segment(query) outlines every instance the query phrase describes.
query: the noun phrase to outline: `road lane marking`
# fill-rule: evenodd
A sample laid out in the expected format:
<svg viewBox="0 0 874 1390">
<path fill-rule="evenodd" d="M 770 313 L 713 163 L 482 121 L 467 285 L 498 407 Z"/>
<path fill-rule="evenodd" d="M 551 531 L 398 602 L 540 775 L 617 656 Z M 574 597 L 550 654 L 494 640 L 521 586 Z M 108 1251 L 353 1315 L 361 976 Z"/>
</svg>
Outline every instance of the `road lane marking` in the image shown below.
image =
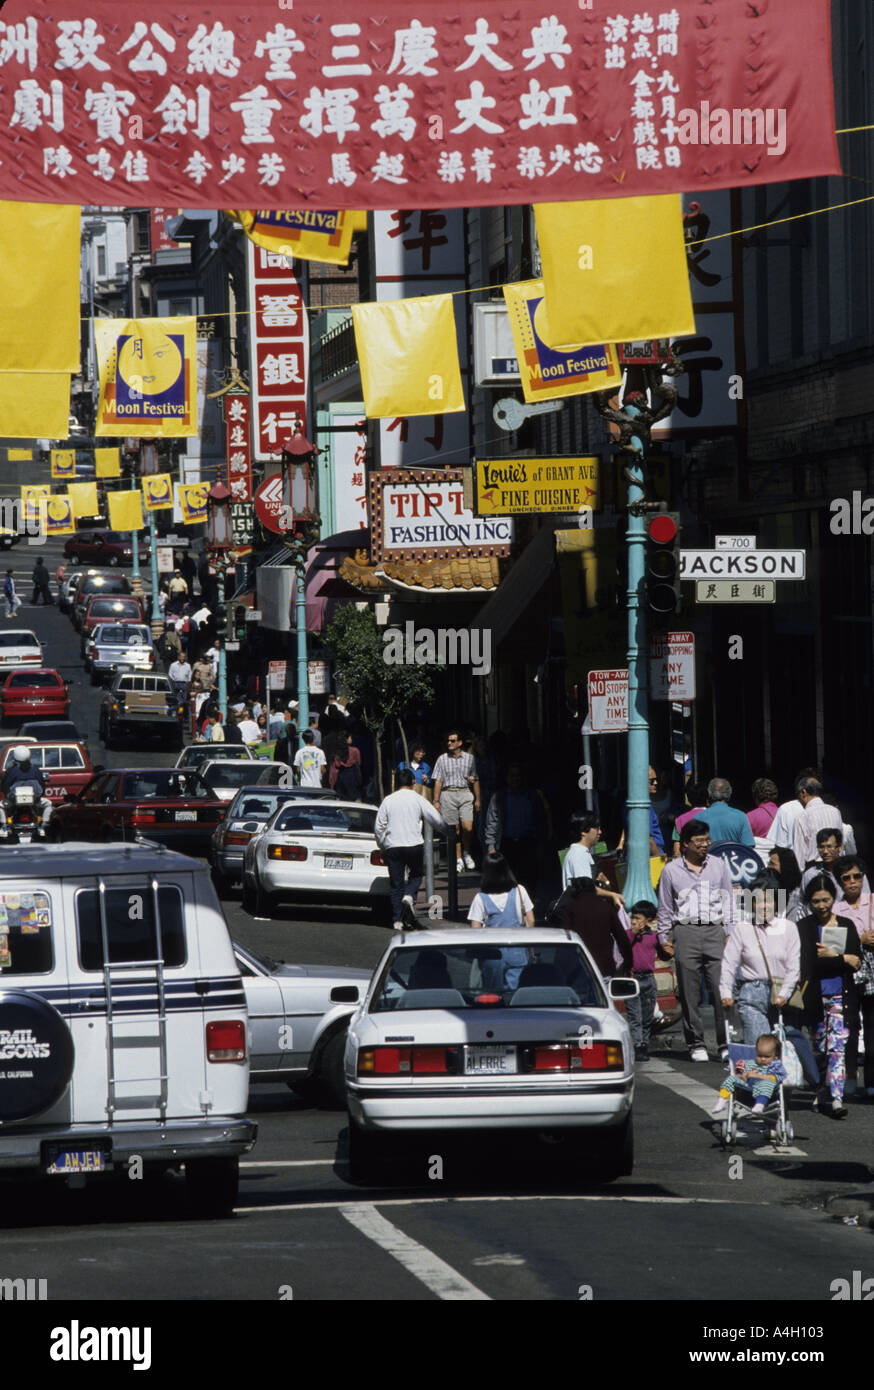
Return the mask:
<svg viewBox="0 0 874 1390">
<path fill-rule="evenodd" d="M 322 1166 L 335 1166 L 338 1161 L 334 1159 L 293 1160 L 256 1161 L 241 1160 L 240 1168 L 276 1168 Z"/>
<path fill-rule="evenodd" d="M 445 1301 L 493 1301 L 487 1295 L 426 1247 L 409 1237 L 380 1214 L 372 1203 L 349 1204 L 340 1208 L 341 1215 L 359 1231 L 382 1248 L 439 1298 Z"/>
<path fill-rule="evenodd" d="M 632 1204 L 683 1205 L 743 1205 L 767 1207 L 774 1205 L 768 1202 L 739 1202 L 735 1199 L 725 1198 L 720 1199 L 691 1197 L 590 1194 L 507 1194 L 459 1197 L 422 1196 L 406 1198 L 374 1198 L 378 1206 L 411 1206 L 423 1204 L 477 1202 L 489 1203 L 510 1202 L 622 1202 Z M 264 1213 L 321 1210 L 342 1210 L 347 1205 L 356 1206 L 341 1199 L 326 1201 L 246 1206 L 234 1208 L 235 1213 L 245 1215 Z"/>
<path fill-rule="evenodd" d="M 718 1095 L 717 1091 L 674 1069 L 669 1063 L 657 1061 L 640 1064 L 637 1069 L 641 1076 L 667 1088 L 706 1112 L 712 1121 L 719 1122 L 721 1117 L 712 1115 L 712 1108 L 716 1101 Z M 798 1148 L 781 1147 L 775 1150 L 770 1146 L 762 1150 L 756 1150 L 757 1153 L 770 1153 L 775 1152 L 780 1155 L 807 1156 L 806 1152 Z M 739 1117 L 738 1121 L 739 1125 L 743 1124 L 745 1117 Z M 741 1129 L 740 1134 L 745 1138 L 750 1137 Z"/>
</svg>

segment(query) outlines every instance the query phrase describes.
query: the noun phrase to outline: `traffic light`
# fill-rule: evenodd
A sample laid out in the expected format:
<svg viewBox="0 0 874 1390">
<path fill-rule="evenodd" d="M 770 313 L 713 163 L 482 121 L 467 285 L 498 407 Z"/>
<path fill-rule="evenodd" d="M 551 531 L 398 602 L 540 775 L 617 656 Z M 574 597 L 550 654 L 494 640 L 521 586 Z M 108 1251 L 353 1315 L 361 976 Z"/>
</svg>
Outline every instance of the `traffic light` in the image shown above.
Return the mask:
<svg viewBox="0 0 874 1390">
<path fill-rule="evenodd" d="M 647 522 L 646 567 L 647 607 L 652 619 L 665 618 L 678 612 L 681 607 L 680 564 L 680 535 L 679 514 L 671 512 L 660 512 L 651 516 Z"/>
<path fill-rule="evenodd" d="M 215 631 L 217 639 L 224 639 L 227 635 L 227 610 L 225 604 L 219 604 L 215 616 Z"/>
<path fill-rule="evenodd" d="M 236 605 L 234 608 L 234 614 L 233 633 L 235 640 L 245 640 L 246 636 L 246 621 L 247 609 L 245 605 Z"/>
</svg>

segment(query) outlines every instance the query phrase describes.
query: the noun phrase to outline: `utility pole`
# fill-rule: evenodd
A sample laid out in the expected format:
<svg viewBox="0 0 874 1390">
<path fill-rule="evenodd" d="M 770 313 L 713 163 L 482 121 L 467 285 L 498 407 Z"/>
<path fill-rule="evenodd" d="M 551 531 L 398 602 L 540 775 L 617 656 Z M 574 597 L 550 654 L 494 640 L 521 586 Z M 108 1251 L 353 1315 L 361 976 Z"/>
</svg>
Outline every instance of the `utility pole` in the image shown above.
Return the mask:
<svg viewBox="0 0 874 1390">
<path fill-rule="evenodd" d="M 677 388 L 662 377 L 679 375 L 686 369 L 672 349 L 670 361 L 647 367 L 628 367 L 620 406 L 610 404 L 616 395 L 609 391 L 595 393 L 595 405 L 602 417 L 619 428 L 619 438 L 613 441 L 622 458 L 628 490 L 626 543 L 627 553 L 628 774 L 627 787 L 627 873 L 623 894 L 628 905 L 641 900 L 656 901 L 650 871 L 650 806 L 648 776 L 650 762 L 647 616 L 647 586 L 645 562 L 647 512 L 660 509 L 660 504 L 646 501 L 646 459 L 652 425 L 669 414 L 677 402 Z"/>
</svg>

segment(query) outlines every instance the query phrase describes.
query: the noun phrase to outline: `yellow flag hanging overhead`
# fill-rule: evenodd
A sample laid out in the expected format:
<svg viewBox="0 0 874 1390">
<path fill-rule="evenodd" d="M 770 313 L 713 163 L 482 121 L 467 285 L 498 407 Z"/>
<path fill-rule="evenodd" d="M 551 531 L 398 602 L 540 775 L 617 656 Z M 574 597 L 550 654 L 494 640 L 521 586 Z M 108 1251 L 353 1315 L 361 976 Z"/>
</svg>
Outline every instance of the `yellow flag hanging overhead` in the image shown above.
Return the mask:
<svg viewBox="0 0 874 1390">
<path fill-rule="evenodd" d="M 361 374 L 366 416 L 370 418 L 415 416 L 457 412 L 465 409 L 458 354 L 452 294 L 445 294 L 389 302 L 357 304 L 352 307 L 354 329 Z"/>
<path fill-rule="evenodd" d="M 50 453 L 51 463 L 51 475 L 53 479 L 64 479 L 75 478 L 76 472 L 76 457 L 75 450 L 64 450 L 52 449 Z"/>
<path fill-rule="evenodd" d="M 142 477 L 141 482 L 144 503 L 147 510 L 152 511 L 165 508 L 172 508 L 173 504 L 172 483 L 169 472 Z"/>
<path fill-rule="evenodd" d="M 96 434 L 149 437 L 191 436 L 197 434 L 196 385 L 196 320 L 193 315 L 161 319 L 121 320 L 97 319 L 94 324 L 100 381 Z"/>
<path fill-rule="evenodd" d="M 0 370 L 33 373 L 70 373 L 79 371 L 80 259 L 80 207 L 49 203 L 0 202 L 0 302 L 4 306 L 0 322 Z M 47 437 L 66 437 L 66 418 L 61 429 L 39 432 Z"/>
<path fill-rule="evenodd" d="M 695 332 L 685 248 L 680 194 L 614 199 L 534 205 L 541 256 L 550 348 L 579 343 L 613 342 L 685 335 Z"/>
<path fill-rule="evenodd" d="M 93 517 L 97 515 L 99 510 L 97 487 L 96 482 L 75 482 L 68 485 L 68 493 L 74 518 Z"/>
<path fill-rule="evenodd" d="M 22 485 L 20 490 L 25 522 L 33 524 L 40 522 L 45 513 L 48 499 L 51 493 L 51 484 L 41 484 L 39 485 Z"/>
<path fill-rule="evenodd" d="M 52 535 L 69 534 L 75 532 L 75 521 L 70 497 L 65 494 L 58 494 L 48 498 L 46 502 L 45 525 L 45 535 Z"/>
<path fill-rule="evenodd" d="M 67 437 L 70 408 L 70 376 L 69 372 L 49 373 L 0 371 L 0 438 L 49 438 L 62 439 Z"/>
<path fill-rule="evenodd" d="M 241 210 L 236 213 L 248 237 L 258 245 L 272 252 L 304 260 L 313 260 L 325 263 L 347 265 L 352 235 L 356 228 L 354 220 L 359 214 L 335 210 L 321 211 L 307 209 L 289 211 Z"/>
<path fill-rule="evenodd" d="M 109 524 L 111 529 L 124 532 L 138 531 L 144 528 L 141 491 L 136 490 L 121 492 L 107 492 L 109 512 Z"/>
<path fill-rule="evenodd" d="M 181 518 L 184 524 L 195 524 L 205 522 L 207 518 L 208 495 L 211 486 L 207 483 L 176 484 L 176 504 L 181 514 Z"/>
<path fill-rule="evenodd" d="M 558 351 L 547 346 L 549 331 L 542 279 L 504 285 L 503 291 L 508 310 L 524 397 L 528 402 L 596 391 L 620 386 L 622 377 L 615 345 L 609 344 L 583 345 Z"/>
<path fill-rule="evenodd" d="M 7 458 L 9 462 L 31 461 L 33 456 L 33 449 L 7 448 Z"/>
<path fill-rule="evenodd" d="M 116 448 L 95 448 L 96 477 L 100 478 L 115 477 L 120 476 L 120 449 Z"/>
</svg>

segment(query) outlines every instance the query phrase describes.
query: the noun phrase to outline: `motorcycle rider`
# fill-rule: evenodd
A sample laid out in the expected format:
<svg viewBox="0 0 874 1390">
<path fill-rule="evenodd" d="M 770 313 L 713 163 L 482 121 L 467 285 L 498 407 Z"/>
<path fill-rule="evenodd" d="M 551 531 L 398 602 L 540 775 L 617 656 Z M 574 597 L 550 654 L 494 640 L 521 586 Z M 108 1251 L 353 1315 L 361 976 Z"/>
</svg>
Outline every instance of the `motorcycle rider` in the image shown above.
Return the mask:
<svg viewBox="0 0 874 1390">
<path fill-rule="evenodd" d="M 7 809 L 10 796 L 14 787 L 19 784 L 32 785 L 40 807 L 43 832 L 45 830 L 51 815 L 52 803 L 46 795 L 46 778 L 44 773 L 32 763 L 30 750 L 27 745 L 18 745 L 13 750 L 12 760 L 0 780 L 0 793 L 2 800 L 0 807 L 0 827 L 5 828 L 8 823 Z"/>
</svg>

